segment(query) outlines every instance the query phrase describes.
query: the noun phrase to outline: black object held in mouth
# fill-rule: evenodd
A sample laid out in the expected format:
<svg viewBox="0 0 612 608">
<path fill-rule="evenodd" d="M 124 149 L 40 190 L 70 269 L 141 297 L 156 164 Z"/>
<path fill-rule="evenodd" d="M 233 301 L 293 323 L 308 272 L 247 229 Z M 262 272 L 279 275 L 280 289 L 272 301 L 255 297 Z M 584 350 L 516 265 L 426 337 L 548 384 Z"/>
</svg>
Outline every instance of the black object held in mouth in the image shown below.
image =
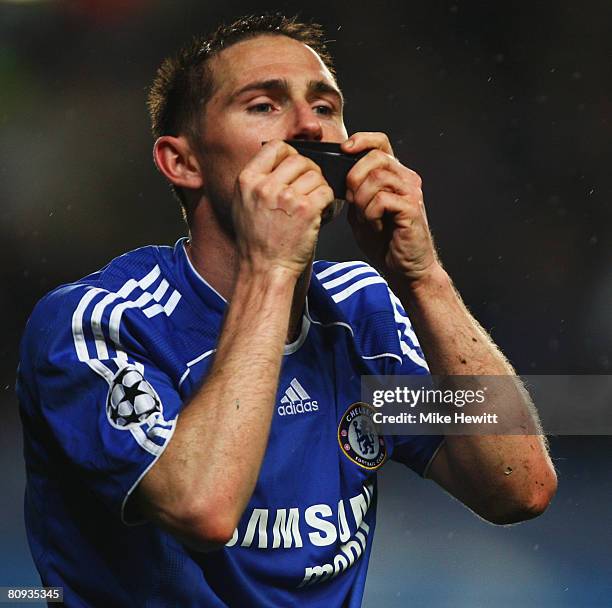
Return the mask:
<svg viewBox="0 0 612 608">
<path fill-rule="evenodd" d="M 335 143 L 306 140 L 284 140 L 290 145 L 298 151 L 298 153 L 312 160 L 321 168 L 323 176 L 333 191 L 336 199 L 346 200 L 346 179 L 347 175 L 353 166 L 364 156 L 370 151 L 368 150 L 355 154 L 348 154 L 341 151 L 340 144 Z"/>
</svg>

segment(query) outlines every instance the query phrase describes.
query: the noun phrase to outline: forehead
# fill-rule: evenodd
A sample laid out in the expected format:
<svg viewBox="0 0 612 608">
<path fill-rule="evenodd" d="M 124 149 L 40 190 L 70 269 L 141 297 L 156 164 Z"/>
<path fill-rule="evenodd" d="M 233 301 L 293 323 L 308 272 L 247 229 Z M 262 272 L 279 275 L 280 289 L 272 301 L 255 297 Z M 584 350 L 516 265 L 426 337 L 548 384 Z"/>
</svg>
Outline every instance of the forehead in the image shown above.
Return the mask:
<svg viewBox="0 0 612 608">
<path fill-rule="evenodd" d="M 213 58 L 210 64 L 213 74 L 216 93 L 229 93 L 249 81 L 272 78 L 282 78 L 290 81 L 298 79 L 327 81 L 331 84 L 336 84 L 333 76 L 314 50 L 303 43 L 281 35 L 263 35 L 239 42 L 224 50 Z"/>
</svg>

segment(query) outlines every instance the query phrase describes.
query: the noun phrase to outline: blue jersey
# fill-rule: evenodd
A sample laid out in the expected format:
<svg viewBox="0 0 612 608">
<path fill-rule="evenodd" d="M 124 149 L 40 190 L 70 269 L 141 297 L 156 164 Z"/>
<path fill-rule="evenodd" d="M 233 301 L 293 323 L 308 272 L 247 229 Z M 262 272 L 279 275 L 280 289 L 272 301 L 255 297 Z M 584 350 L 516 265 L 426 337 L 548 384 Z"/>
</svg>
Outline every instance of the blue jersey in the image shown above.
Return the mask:
<svg viewBox="0 0 612 608">
<path fill-rule="evenodd" d="M 204 553 L 193 551 L 131 509 L 128 498 L 171 440 L 179 414 L 210 369 L 227 303 L 192 267 L 181 239 L 175 247 L 144 247 L 121 256 L 96 273 L 50 292 L 34 309 L 23 339 L 17 387 L 24 429 L 27 476 L 25 511 L 30 548 L 44 585 L 61 586 L 68 606 L 223 607 L 360 606 L 375 525 L 376 471 L 391 457 L 423 475 L 441 442 L 441 437 L 381 437 L 373 428 L 371 407 L 359 402 L 361 374 L 427 374 L 421 350 L 401 304 L 375 270 L 363 262 L 315 262 L 299 338 L 285 349 L 269 440 L 256 487 L 230 542 L 221 550 Z M 250 375 L 248 358 L 241 373 Z"/>
</svg>

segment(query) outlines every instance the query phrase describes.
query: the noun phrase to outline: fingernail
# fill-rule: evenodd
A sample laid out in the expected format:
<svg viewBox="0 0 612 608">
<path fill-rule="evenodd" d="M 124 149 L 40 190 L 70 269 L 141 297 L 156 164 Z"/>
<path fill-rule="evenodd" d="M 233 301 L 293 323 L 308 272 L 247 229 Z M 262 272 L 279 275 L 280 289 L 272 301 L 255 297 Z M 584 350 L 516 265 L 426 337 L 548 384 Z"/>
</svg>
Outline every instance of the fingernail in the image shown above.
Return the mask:
<svg viewBox="0 0 612 608">
<path fill-rule="evenodd" d="M 349 139 L 345 145 L 348 148 L 350 148 L 354 146 L 354 141 Z"/>
</svg>

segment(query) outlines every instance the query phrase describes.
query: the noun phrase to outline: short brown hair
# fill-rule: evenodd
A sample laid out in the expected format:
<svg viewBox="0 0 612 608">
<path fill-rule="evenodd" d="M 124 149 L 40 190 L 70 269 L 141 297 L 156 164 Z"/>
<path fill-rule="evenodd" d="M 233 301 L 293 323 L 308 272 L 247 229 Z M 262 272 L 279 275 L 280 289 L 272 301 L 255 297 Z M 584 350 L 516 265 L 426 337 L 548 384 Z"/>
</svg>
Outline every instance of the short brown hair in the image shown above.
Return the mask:
<svg viewBox="0 0 612 608">
<path fill-rule="evenodd" d="M 331 73 L 335 76 L 332 58 L 327 49 L 322 26 L 315 23 L 299 22 L 297 16 L 287 17 L 279 13 L 252 15 L 242 17 L 228 25 L 221 25 L 210 36 L 196 36 L 175 55 L 165 59 L 157 71 L 154 81 L 149 91 L 147 103 L 151 121 L 152 133 L 155 138 L 165 135 L 177 136 L 185 133 L 194 143 L 199 136 L 199 118 L 214 89 L 212 72 L 208 66 L 209 60 L 223 50 L 241 41 L 263 35 L 282 35 L 299 41 L 311 47 L 319 56 Z M 184 196 L 180 190 L 172 185 L 172 190 L 185 209 Z"/>
</svg>

